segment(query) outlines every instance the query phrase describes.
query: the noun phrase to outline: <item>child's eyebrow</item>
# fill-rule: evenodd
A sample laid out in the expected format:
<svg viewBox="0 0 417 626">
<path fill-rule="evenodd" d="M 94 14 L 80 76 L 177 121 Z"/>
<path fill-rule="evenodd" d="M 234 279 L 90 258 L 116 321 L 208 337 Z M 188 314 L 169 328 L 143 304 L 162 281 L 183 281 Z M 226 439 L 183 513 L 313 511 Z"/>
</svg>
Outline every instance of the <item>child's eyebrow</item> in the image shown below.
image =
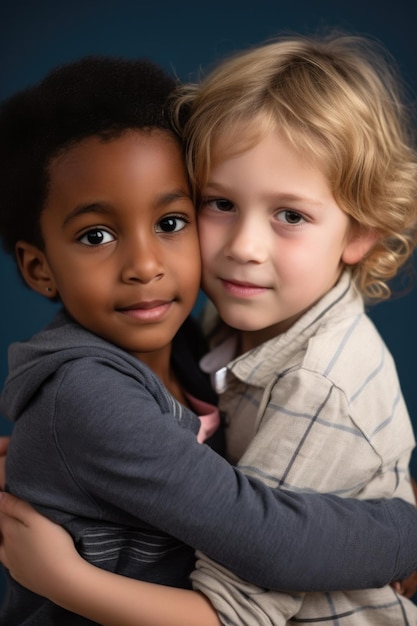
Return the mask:
<svg viewBox="0 0 417 626">
<path fill-rule="evenodd" d="M 302 203 L 319 208 L 326 206 L 323 201 L 317 199 L 312 196 L 294 194 L 284 191 L 282 192 L 274 190 L 265 193 L 265 197 L 284 203 Z M 229 188 L 228 185 L 215 181 L 208 181 L 202 191 L 203 195 L 207 195 L 207 191 L 224 195 L 225 197 L 232 196 L 234 192 L 233 188 Z"/>
<path fill-rule="evenodd" d="M 188 191 L 181 189 L 177 189 L 171 192 L 161 194 L 157 199 L 156 206 L 161 206 L 168 205 L 174 202 L 185 199 L 191 199 L 191 195 Z"/>
<path fill-rule="evenodd" d="M 90 204 L 84 204 L 76 206 L 65 218 L 63 224 L 65 226 L 77 217 L 84 214 L 93 213 L 104 213 L 102 214 L 110 213 L 110 209 L 106 205 L 102 203 L 92 203 Z"/>
<path fill-rule="evenodd" d="M 77 217 L 84 214 L 92 213 L 111 214 L 111 205 L 104 202 L 96 202 L 92 203 L 79 205 L 72 209 L 65 218 L 63 224 L 65 226 Z M 184 199 L 191 200 L 190 192 L 180 189 L 161 194 L 156 198 L 155 207 L 158 208 L 168 206 L 173 203 Z"/>
</svg>

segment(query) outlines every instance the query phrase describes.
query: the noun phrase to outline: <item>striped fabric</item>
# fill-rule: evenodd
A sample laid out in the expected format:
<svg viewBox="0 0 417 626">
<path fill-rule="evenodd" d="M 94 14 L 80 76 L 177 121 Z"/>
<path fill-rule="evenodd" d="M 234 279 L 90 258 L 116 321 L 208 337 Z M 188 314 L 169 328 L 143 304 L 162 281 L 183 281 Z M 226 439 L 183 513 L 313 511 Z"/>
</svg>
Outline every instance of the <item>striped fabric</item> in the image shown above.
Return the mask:
<svg viewBox="0 0 417 626">
<path fill-rule="evenodd" d="M 212 352 L 206 361 L 218 371 L 213 380 L 221 380 L 220 409 L 226 417 L 229 454 L 245 472 L 275 487 L 304 492 L 329 492 L 343 497 L 372 498 L 400 497 L 414 502 L 407 466 L 415 443 L 412 427 L 401 391 L 393 359 L 371 321 L 364 311 L 363 302 L 347 271 L 333 290 L 303 316 L 288 332 L 229 362 L 226 369 L 222 368 L 230 358 L 231 341 Z M 344 626 L 417 626 L 417 606 L 394 593 L 391 587 L 371 590 L 293 595 L 265 591 L 240 580 L 200 554 L 196 571 L 193 575 L 193 585 L 208 595 L 217 609 L 224 624 L 248 625 L 317 624 Z M 321 550 L 317 545 L 317 560 Z M 373 557 L 364 553 L 364 559 Z"/>
</svg>

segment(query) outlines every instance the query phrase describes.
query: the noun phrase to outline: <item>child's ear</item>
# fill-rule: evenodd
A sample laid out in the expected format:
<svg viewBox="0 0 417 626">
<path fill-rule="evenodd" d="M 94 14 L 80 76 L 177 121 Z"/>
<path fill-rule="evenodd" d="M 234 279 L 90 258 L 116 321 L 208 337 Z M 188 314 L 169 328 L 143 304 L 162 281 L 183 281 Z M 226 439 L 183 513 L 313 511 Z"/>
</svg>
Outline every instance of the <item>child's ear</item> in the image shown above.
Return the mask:
<svg viewBox="0 0 417 626">
<path fill-rule="evenodd" d="M 357 227 L 353 227 L 349 235 L 342 254 L 342 261 L 347 265 L 354 265 L 362 260 L 362 258 L 366 255 L 376 242 L 378 239 L 378 233 L 374 230 Z"/>
<path fill-rule="evenodd" d="M 44 252 L 35 246 L 24 241 L 18 241 L 15 247 L 15 251 L 20 271 L 28 286 L 45 297 L 52 298 L 57 297 L 57 290 L 54 279 Z"/>
</svg>

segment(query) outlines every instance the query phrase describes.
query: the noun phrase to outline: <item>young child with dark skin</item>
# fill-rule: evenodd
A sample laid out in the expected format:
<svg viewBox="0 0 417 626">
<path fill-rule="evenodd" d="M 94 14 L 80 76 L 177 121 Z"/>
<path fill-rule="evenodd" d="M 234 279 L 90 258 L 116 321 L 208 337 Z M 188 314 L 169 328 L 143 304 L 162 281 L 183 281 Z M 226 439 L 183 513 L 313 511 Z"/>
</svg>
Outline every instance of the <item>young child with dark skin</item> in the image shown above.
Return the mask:
<svg viewBox="0 0 417 626">
<path fill-rule="evenodd" d="M 30 500 L 71 531 L 86 562 L 77 555 L 67 534 L 7 493 L 0 499 L 2 511 L 23 520 L 17 524 L 2 515 L 1 559 L 16 579 L 59 605 L 103 624 L 219 624 L 218 616 L 201 593 L 142 583 L 96 568 L 87 544 L 99 526 L 110 542 L 108 524 L 135 527 L 135 516 L 153 529 L 161 528 L 222 563 L 218 566 L 201 554 L 193 580 L 218 610 L 222 623 L 254 624 L 283 623 L 309 605 L 316 609 L 314 594 L 265 593 L 230 574 L 224 567 L 262 587 L 296 591 L 319 591 L 385 585 L 397 572 L 364 585 L 354 570 L 368 567 L 364 554 L 381 559 L 381 544 L 363 523 L 364 511 L 402 508 L 401 532 L 416 533 L 404 516 L 415 522 L 415 509 L 395 496 L 413 501 L 406 465 L 414 440 L 401 395 L 396 399 L 395 426 L 372 444 L 382 457 L 375 486 L 365 463 L 366 479 L 341 489 L 347 496 L 385 498 L 380 504 L 267 489 L 255 477 L 246 479 L 206 446 L 192 440 L 200 428 L 186 408 L 191 401 L 172 363 L 171 340 L 192 309 L 199 282 L 198 248 L 193 210 L 176 137 L 151 122 L 139 132 L 112 124 L 61 142 L 44 161 L 48 184 L 32 229 L 20 219 L 9 225 L 23 278 L 37 291 L 61 299 L 66 311 L 49 329 L 12 354 L 14 369 L 3 394 L 3 406 L 18 416 L 7 460 L 8 489 Z M 321 59 L 336 70 L 342 90 L 346 87 L 346 41 L 334 44 L 294 41 L 288 49 L 285 41 L 249 54 L 226 65 L 183 100 L 192 111 L 185 130 L 192 173 L 202 196 L 199 219 L 204 268 L 203 285 L 228 325 L 238 330 L 233 356 L 246 357 L 278 336 L 285 337 L 309 317 L 324 318 L 334 299 L 347 307 L 346 320 L 354 313 L 375 346 L 383 344 L 361 309 L 361 296 L 387 293 L 386 279 L 394 275 L 413 249 L 415 230 L 416 157 L 405 141 L 401 158 L 403 201 L 390 227 L 375 218 L 346 201 L 352 190 L 343 188 L 345 163 L 338 180 L 333 178 L 328 146 L 318 131 L 319 115 L 309 126 L 297 120 L 287 100 L 263 98 L 256 117 L 240 109 L 235 118 L 218 115 L 221 109 L 233 115 L 237 92 L 255 94 L 247 88 L 255 58 L 270 63 L 269 50 L 286 60 L 291 71 L 309 56 L 316 78 Z M 300 485 L 274 464 L 286 437 L 285 433 L 267 434 L 276 451 L 260 460 L 259 443 L 264 427 L 268 431 L 272 405 L 261 398 L 254 400 L 259 407 L 257 428 L 247 422 L 240 442 L 231 427 L 228 445 L 247 473 L 260 475 L 267 483 L 296 489 L 339 490 L 331 483 L 333 464 L 322 484 Z M 265 550 L 257 555 L 262 570 L 282 569 L 281 581 L 250 574 L 258 544 L 256 540 L 257 516 L 241 525 L 237 493 L 261 493 L 264 517 L 259 525 Z M 162 415 L 152 407 L 152 438 L 144 429 L 142 414 L 125 430 L 127 404 L 149 414 L 148 387 L 161 404 L 168 397 L 151 373 L 152 369 L 181 404 L 169 398 L 172 416 L 165 432 L 167 404 Z M 294 417 L 308 394 L 314 395 L 310 385 L 282 391 L 267 383 L 275 411 L 284 406 Z M 340 400 L 324 403 L 320 422 L 352 432 L 356 422 Z M 34 368 L 35 389 L 44 384 L 35 412 L 33 394 L 13 407 L 14 383 Z M 79 341 L 81 353 L 57 364 L 55 356 L 44 380 L 33 366 L 53 348 L 74 351 L 74 340 Z M 141 392 L 101 371 L 109 349 L 117 372 L 136 378 L 134 360 L 139 361 Z M 389 356 L 382 376 L 392 382 L 374 413 L 385 421 L 384 405 L 397 383 Z M 158 456 L 157 506 L 141 482 L 152 479 L 149 452 Z M 59 608 L 34 596 L 29 603 L 44 611 L 50 623 L 59 623 Z M 344 594 L 352 616 L 364 598 L 379 597 L 375 589 L 365 595 Z M 213 499 L 222 502 L 216 510 L 217 550 L 210 544 L 214 536 L 207 507 Z M 386 248 L 396 262 L 379 274 L 369 259 L 382 258 Z M 230 555 L 237 540 L 246 544 L 241 564 L 221 555 L 226 546 Z M 397 598 L 384 613 L 413 615 L 413 608 Z M 167 480 L 181 510 L 171 513 L 172 497 L 161 514 L 160 490 L 168 497 Z M 204 466 L 197 495 L 185 497 L 198 464 Z M 277 519 L 286 505 L 289 511 L 272 542 L 270 506 Z M 230 421 L 249 412 L 232 413 L 231 395 L 221 394 L 221 405 Z M 399 437 L 392 459 L 383 460 L 384 437 Z M 209 117 L 211 86 L 223 92 L 213 118 Z M 140 567 L 120 573 L 152 581 L 152 573 Z M 304 529 L 297 523 L 299 507 L 312 507 L 304 514 L 313 516 Z M 70 432 L 85 429 L 80 453 Z M 53 470 L 49 459 L 38 471 L 39 458 L 55 449 Z M 366 457 L 367 439 L 358 434 L 358 453 Z M 222 385 L 229 384 L 236 370 L 232 359 Z M 54 442 L 45 446 L 45 427 L 54 431 Z M 275 65 L 271 85 L 283 87 Z M 346 447 L 353 453 L 351 439 L 337 447 L 337 457 Z M 304 278 L 296 293 L 291 287 L 297 275 Z M 56 502 L 58 487 L 64 486 L 64 500 Z M 113 395 L 123 418 L 119 424 L 113 401 Z M 33 543 L 33 526 L 43 540 Z M 324 542 L 312 549 L 313 535 Z M 125 431 L 123 447 L 114 442 Z M 169 464 L 175 446 L 177 463 Z M 53 420 L 44 417 L 53 406 Z M 83 360 L 94 362 L 92 373 Z M 377 614 L 362 606 L 358 612 Z M 359 57 L 352 53 L 359 74 Z M 116 571 L 108 561 L 101 567 Z M 235 616 L 224 614 L 226 604 Z M 113 493 L 113 480 L 121 492 Z M 256 274 L 261 267 L 264 283 Z"/>
</svg>

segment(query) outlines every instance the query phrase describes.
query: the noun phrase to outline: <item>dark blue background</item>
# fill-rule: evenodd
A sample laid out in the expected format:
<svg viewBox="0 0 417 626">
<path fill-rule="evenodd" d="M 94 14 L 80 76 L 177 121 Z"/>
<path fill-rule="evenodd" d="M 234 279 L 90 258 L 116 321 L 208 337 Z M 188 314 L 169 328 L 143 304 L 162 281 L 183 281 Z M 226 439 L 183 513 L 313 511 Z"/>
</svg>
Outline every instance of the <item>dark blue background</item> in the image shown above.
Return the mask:
<svg viewBox="0 0 417 626">
<path fill-rule="evenodd" d="M 394 57 L 415 99 L 417 92 L 417 0 L 351 0 L 347 2 L 300 0 L 291 2 L 256 0 L 252 2 L 217 0 L 202 3 L 195 1 L 139 2 L 124 0 L 89 0 L 68 2 L 17 0 L 13 2 L 3 2 L 0 8 L 0 100 L 38 80 L 53 67 L 86 54 L 97 53 L 132 57 L 147 56 L 174 72 L 183 80 L 197 79 L 199 68 L 209 69 L 210 65 L 230 53 L 265 40 L 282 31 L 315 32 L 321 28 L 337 27 L 379 39 Z M 11 260 L 0 250 L 0 385 L 5 379 L 7 367 L 7 347 L 13 341 L 27 338 L 51 319 L 54 306 L 22 285 Z M 417 339 L 417 288 L 407 296 L 375 307 L 371 314 L 396 359 L 404 394 L 415 426 L 417 422 L 416 374 L 414 368 Z M 0 434 L 10 433 L 10 424 L 0 415 Z M 412 474 L 417 477 L 417 452 L 412 461 Z"/>
</svg>

